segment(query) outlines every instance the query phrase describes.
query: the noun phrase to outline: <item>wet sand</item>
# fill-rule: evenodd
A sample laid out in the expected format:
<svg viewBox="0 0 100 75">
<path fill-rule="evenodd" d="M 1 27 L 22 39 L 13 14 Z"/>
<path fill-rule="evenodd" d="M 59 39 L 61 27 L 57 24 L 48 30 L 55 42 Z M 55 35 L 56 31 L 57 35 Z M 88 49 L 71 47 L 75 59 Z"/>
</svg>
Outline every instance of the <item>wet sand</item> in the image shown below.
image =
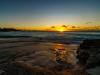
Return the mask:
<svg viewBox="0 0 100 75">
<path fill-rule="evenodd" d="M 64 44 L 60 43 L 46 42 L 48 41 L 44 42 L 39 42 L 39 41 L 37 42 L 32 40 L 32 38 L 16 38 L 14 39 L 11 38 L 7 39 L 0 39 L 1 40 L 0 43 L 0 68 L 1 72 L 0 70 L 1 75 L 4 73 L 6 73 L 3 75 L 11 75 L 15 73 L 15 75 L 25 75 L 20 73 L 19 74 L 16 74 L 17 70 L 13 73 L 11 72 L 13 68 L 17 66 L 18 69 L 22 68 L 21 69 L 21 72 L 22 70 L 23 71 L 22 69 L 25 69 L 25 71 L 31 71 L 33 75 L 34 75 L 34 72 L 38 72 L 42 74 L 41 72 L 44 72 L 45 74 L 46 75 L 87 75 L 87 73 L 80 68 L 78 67 L 77 62 L 76 55 L 76 51 L 78 47 L 78 45 L 76 44 Z M 26 74 L 27 75 L 31 75 L 32 74 L 27 73 L 29 74 Z M 13 67 L 12 65 L 13 63 Z M 9 72 L 8 70 L 9 68 Z M 19 71 L 20 72 L 20 70 L 17 71 Z"/>
</svg>

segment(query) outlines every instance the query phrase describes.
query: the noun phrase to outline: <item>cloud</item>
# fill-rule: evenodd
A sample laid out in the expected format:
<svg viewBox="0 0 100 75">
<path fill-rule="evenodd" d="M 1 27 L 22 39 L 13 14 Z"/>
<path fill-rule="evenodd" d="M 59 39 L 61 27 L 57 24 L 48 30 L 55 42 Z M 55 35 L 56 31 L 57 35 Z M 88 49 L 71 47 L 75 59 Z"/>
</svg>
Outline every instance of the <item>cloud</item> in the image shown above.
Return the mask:
<svg viewBox="0 0 100 75">
<path fill-rule="evenodd" d="M 61 26 L 66 28 L 68 26 L 65 25 L 63 25 Z"/>
<path fill-rule="evenodd" d="M 90 24 L 94 22 L 92 22 L 87 22 L 84 24 Z"/>
<path fill-rule="evenodd" d="M 72 26 L 72 28 L 77 28 L 74 26 Z"/>
<path fill-rule="evenodd" d="M 50 27 L 53 28 L 55 28 L 55 26 Z"/>
</svg>

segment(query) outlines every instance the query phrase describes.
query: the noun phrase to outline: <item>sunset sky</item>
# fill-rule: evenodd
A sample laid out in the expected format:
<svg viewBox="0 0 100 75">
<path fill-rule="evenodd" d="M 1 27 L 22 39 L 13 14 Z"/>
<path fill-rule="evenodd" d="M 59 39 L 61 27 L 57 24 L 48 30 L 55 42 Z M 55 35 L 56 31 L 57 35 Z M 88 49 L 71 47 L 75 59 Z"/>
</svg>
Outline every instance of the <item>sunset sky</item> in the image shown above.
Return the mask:
<svg viewBox="0 0 100 75">
<path fill-rule="evenodd" d="M 79 29 L 77 30 L 88 29 L 100 29 L 100 0 L 0 0 L 0 27 L 4 27 L 15 28 L 21 29 L 38 30 L 57 30 L 63 28 L 61 29 L 68 30 L 72 30 Z"/>
</svg>

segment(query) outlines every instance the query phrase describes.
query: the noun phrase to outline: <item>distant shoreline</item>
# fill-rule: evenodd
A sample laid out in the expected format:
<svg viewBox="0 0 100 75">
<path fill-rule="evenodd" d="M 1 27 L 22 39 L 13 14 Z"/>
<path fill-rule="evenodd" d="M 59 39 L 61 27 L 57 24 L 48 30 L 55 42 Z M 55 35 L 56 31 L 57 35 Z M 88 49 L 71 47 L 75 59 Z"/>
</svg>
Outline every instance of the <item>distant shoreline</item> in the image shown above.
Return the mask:
<svg viewBox="0 0 100 75">
<path fill-rule="evenodd" d="M 32 36 L 0 36 L 0 38 L 25 38 L 30 37 Z"/>
</svg>

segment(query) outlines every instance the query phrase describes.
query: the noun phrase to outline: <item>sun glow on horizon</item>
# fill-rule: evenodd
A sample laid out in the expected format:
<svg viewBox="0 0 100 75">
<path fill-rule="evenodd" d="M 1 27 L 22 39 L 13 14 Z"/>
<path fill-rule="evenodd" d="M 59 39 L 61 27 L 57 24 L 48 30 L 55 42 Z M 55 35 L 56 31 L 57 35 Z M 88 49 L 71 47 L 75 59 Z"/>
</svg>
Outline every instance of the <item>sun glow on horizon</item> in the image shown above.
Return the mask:
<svg viewBox="0 0 100 75">
<path fill-rule="evenodd" d="M 65 31 L 64 28 L 61 28 L 57 30 L 60 32 L 64 32 Z"/>
</svg>

